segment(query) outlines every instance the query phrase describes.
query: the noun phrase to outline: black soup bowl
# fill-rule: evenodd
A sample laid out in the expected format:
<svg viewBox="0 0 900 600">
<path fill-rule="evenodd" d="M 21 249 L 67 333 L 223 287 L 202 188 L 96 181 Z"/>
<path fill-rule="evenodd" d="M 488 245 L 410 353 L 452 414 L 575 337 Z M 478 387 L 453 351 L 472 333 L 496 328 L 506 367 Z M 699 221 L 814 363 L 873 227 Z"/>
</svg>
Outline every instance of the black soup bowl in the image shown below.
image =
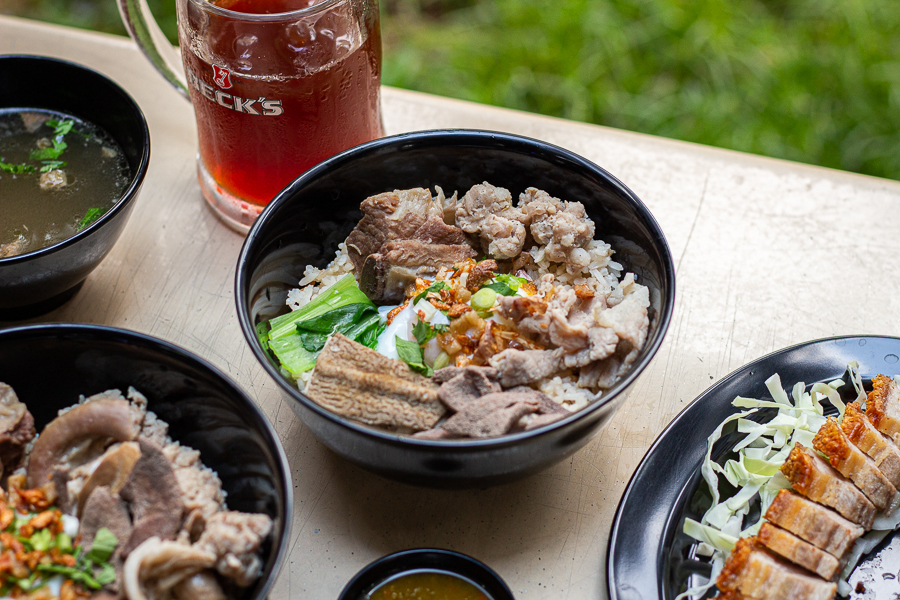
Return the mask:
<svg viewBox="0 0 900 600">
<path fill-rule="evenodd" d="M 289 467 L 279 439 L 261 411 L 241 389 L 216 368 L 198 357 L 165 341 L 131 331 L 101 326 L 66 324 L 52 324 L 17 327 L 0 330 L 0 380 L 10 385 L 33 414 L 38 433 L 63 408 L 77 403 L 80 395 L 87 396 L 118 387 L 124 394 L 130 385 L 148 397 L 148 408 L 169 424 L 169 435 L 176 440 L 199 451 L 203 463 L 217 472 L 227 493 L 228 509 L 267 514 L 273 519 L 273 532 L 263 548 L 261 577 L 231 600 L 265 600 L 288 552 L 290 520 L 292 513 L 292 487 Z"/>
<path fill-rule="evenodd" d="M 13 108 L 54 110 L 70 114 L 100 127 L 115 139 L 124 152 L 131 172 L 131 181 L 116 204 L 97 220 L 71 237 L 48 247 L 19 255 L 0 259 L 0 320 L 24 318 L 47 312 L 69 299 L 108 253 L 119 237 L 133 209 L 149 165 L 150 139 L 148 127 L 141 109 L 123 89 L 104 75 L 75 63 L 39 56 L 9 55 L 0 57 L 0 109 Z"/>
<path fill-rule="evenodd" d="M 449 130 L 417 132 L 381 139 L 355 147 L 313 167 L 280 192 L 258 218 L 244 242 L 237 267 L 235 293 L 239 323 L 254 354 L 287 395 L 292 408 L 322 443 L 342 456 L 370 470 L 411 483 L 440 487 L 483 487 L 508 481 L 536 472 L 574 453 L 607 423 L 660 347 L 674 308 L 675 276 L 671 254 L 661 229 L 645 205 L 629 189 L 602 168 L 575 154 L 544 142 L 513 135 L 481 131 Z M 296 288 L 307 263 L 323 269 L 334 257 L 337 248 L 361 218 L 360 203 L 368 196 L 396 189 L 440 186 L 449 195 L 485 181 L 509 189 L 515 196 L 531 185 L 561 199 L 582 202 L 596 225 L 595 237 L 606 241 L 615 250 L 614 259 L 650 289 L 650 332 L 633 367 L 599 400 L 559 421 L 531 431 L 482 440 L 424 440 L 379 430 L 341 417 L 325 410 L 298 390 L 261 346 L 254 329 L 258 322 L 274 317 L 270 307 L 282 305 L 278 314 L 289 311 L 282 303 L 287 289 Z"/>
</svg>

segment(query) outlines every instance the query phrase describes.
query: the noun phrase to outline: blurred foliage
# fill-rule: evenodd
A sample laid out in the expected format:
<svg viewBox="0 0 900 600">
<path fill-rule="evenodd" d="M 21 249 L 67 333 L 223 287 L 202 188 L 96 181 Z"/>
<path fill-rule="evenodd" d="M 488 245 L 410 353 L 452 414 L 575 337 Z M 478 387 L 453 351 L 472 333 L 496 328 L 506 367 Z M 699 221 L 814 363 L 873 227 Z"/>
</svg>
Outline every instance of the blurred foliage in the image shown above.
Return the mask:
<svg viewBox="0 0 900 600">
<path fill-rule="evenodd" d="M 900 179 L 900 12 L 896 0 L 382 0 L 385 84 L 668 137 L 891 178 Z M 0 0 L 0 11 L 122 34 L 114 0 Z M 167 33 L 174 39 L 174 2 L 149 1 Z M 14 1 L 14 11 L 1 8 Z"/>
</svg>

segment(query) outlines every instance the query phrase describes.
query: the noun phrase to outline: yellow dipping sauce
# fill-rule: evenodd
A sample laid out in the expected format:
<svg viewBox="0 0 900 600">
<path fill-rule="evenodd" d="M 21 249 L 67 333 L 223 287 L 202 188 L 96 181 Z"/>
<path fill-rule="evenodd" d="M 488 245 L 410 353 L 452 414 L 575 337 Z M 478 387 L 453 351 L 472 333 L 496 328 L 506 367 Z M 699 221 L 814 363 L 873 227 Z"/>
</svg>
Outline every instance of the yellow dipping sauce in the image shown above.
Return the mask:
<svg viewBox="0 0 900 600">
<path fill-rule="evenodd" d="M 400 574 L 382 583 L 367 595 L 363 600 L 493 600 L 484 591 L 469 580 L 459 575 L 444 571 L 424 570 L 417 570 Z"/>
</svg>

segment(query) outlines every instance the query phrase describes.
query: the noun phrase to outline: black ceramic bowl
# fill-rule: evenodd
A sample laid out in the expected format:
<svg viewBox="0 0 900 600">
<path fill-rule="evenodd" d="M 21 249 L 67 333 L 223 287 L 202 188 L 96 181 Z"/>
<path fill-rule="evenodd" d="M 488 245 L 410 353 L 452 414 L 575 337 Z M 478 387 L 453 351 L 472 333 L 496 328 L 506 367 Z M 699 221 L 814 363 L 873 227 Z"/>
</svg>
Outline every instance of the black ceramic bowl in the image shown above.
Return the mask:
<svg viewBox="0 0 900 600">
<path fill-rule="evenodd" d="M 644 204 L 623 184 L 597 165 L 564 149 L 539 141 L 501 133 L 453 130 L 417 132 L 381 139 L 355 147 L 312 168 L 286 187 L 265 209 L 248 234 L 238 261 L 235 294 L 241 328 L 255 355 L 288 396 L 291 407 L 326 446 L 366 468 L 411 483 L 443 487 L 487 486 L 505 482 L 542 469 L 574 453 L 606 424 L 657 351 L 671 319 L 676 280 L 670 251 L 660 228 Z M 286 288 L 296 287 L 307 263 L 324 268 L 333 258 L 337 248 L 361 217 L 359 205 L 366 197 L 389 190 L 440 185 L 449 195 L 485 181 L 510 189 L 514 196 L 532 185 L 562 199 L 581 201 L 596 224 L 596 237 L 611 244 L 616 253 L 613 257 L 650 289 L 651 300 L 649 337 L 630 371 L 600 400 L 564 419 L 541 428 L 494 439 L 433 441 L 392 434 L 345 419 L 325 410 L 296 389 L 260 345 L 253 328 L 264 316 L 261 305 L 282 303 Z"/>
<path fill-rule="evenodd" d="M 381 558 L 364 567 L 347 585 L 341 593 L 337 600 L 365 600 L 366 596 L 381 584 L 402 574 L 420 571 L 433 571 L 449 573 L 461 576 L 483 590 L 493 600 L 514 600 L 512 593 L 504 581 L 491 569 L 479 561 L 466 555 L 451 551 L 438 549 L 412 549 L 398 552 Z"/>
<path fill-rule="evenodd" d="M 133 99 L 112 80 L 90 69 L 70 62 L 40 56 L 0 56 L 0 108 L 35 108 L 65 112 L 97 125 L 110 134 L 122 147 L 132 174 L 132 179 L 121 199 L 98 220 L 72 237 L 51 246 L 21 255 L 0 259 L 0 319 L 24 318 L 51 310 L 72 296 L 90 273 L 103 259 L 117 240 L 131 213 L 148 168 L 150 152 L 149 132 L 143 113 Z"/>
<path fill-rule="evenodd" d="M 125 392 L 130 385 L 148 397 L 148 408 L 168 423 L 170 437 L 200 451 L 202 461 L 220 475 L 230 509 L 268 514 L 274 521 L 273 535 L 264 547 L 262 576 L 241 595 L 241 600 L 262 600 L 266 598 L 287 553 L 292 505 L 292 488 L 288 464 L 279 439 L 261 411 L 246 394 L 215 367 L 182 349 L 161 340 L 130 331 L 100 326 L 62 324 L 20 327 L 0 330 L 0 380 L 10 385 L 33 414 L 38 432 L 55 416 L 58 410 L 77 402 L 80 394 L 90 395 L 115 387 Z"/>
</svg>

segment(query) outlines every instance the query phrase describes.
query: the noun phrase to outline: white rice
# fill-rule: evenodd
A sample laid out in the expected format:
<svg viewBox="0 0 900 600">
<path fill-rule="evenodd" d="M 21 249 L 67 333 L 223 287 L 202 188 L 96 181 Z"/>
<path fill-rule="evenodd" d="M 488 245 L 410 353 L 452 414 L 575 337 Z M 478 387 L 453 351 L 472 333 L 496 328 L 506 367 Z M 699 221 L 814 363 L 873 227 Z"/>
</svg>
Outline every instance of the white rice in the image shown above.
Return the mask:
<svg viewBox="0 0 900 600">
<path fill-rule="evenodd" d="M 299 282 L 300 288 L 290 290 L 287 295 L 286 303 L 294 312 L 308 303 L 322 291 L 336 282 L 347 273 L 353 272 L 354 266 L 347 254 L 346 242 L 340 242 L 335 258 L 325 269 L 319 269 L 311 265 L 306 266 L 303 277 Z"/>
</svg>

